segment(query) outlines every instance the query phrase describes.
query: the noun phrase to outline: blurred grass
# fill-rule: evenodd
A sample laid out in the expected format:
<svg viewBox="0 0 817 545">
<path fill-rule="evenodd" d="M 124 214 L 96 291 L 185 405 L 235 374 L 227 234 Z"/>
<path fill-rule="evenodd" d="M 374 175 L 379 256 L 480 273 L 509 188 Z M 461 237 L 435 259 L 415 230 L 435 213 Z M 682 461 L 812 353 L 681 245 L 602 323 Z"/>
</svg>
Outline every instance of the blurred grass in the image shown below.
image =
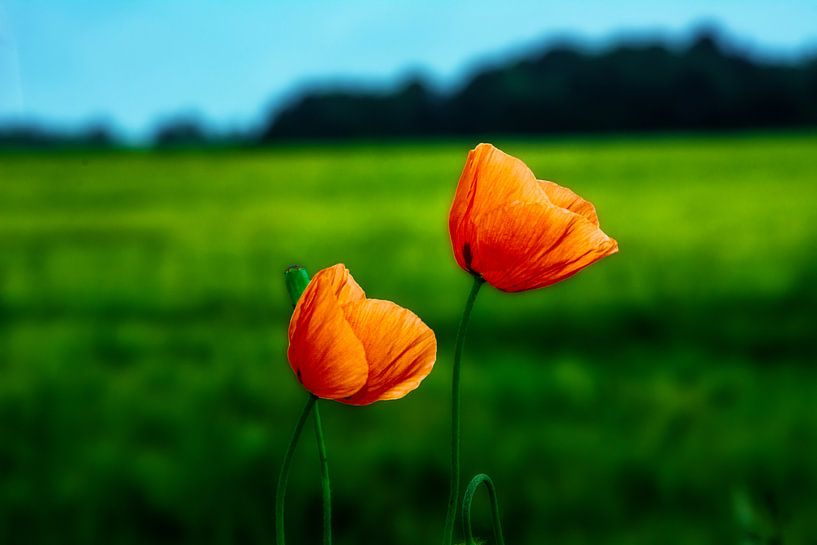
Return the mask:
<svg viewBox="0 0 817 545">
<path fill-rule="evenodd" d="M 295 261 L 312 271 L 343 261 L 370 296 L 391 299 L 416 311 L 439 335 L 438 366 L 421 388 L 404 400 L 359 409 L 326 403 L 323 409 L 335 490 L 337 543 L 434 543 L 439 539 L 447 494 L 448 389 L 452 338 L 470 280 L 452 261 L 447 234 L 447 209 L 470 142 L 292 148 L 263 151 L 0 154 L 0 543 L 271 543 L 273 491 L 280 460 L 304 396 L 285 362 L 288 305 L 281 271 Z M 745 538 L 732 498 L 748 490 L 775 503 L 785 543 L 817 543 L 817 444 L 815 312 L 817 308 L 817 137 L 804 134 L 539 141 L 510 140 L 494 142 L 527 162 L 540 177 L 566 184 L 596 204 L 605 231 L 619 240 L 621 253 L 550 289 L 513 296 L 483 289 L 467 344 L 464 377 L 464 478 L 478 471 L 490 472 L 498 487 L 509 544 L 737 544 Z M 292 543 L 315 543 L 320 535 L 320 494 L 314 446 L 306 435 L 291 478 L 288 525 Z M 478 497 L 474 523 L 488 536 L 488 512 Z"/>
</svg>

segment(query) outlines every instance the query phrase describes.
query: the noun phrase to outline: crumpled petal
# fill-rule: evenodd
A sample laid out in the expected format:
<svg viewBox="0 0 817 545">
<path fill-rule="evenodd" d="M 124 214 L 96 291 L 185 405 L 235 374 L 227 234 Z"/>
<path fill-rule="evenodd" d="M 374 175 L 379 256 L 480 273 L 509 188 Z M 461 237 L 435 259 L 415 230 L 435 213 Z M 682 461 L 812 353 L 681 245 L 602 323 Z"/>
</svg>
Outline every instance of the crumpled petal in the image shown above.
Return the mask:
<svg viewBox="0 0 817 545">
<path fill-rule="evenodd" d="M 522 161 L 504 153 L 489 144 L 481 144 L 470 152 L 459 183 L 449 218 L 449 226 L 454 254 L 459 265 L 468 272 L 481 276 L 493 286 L 505 291 L 521 291 L 544 287 L 563 280 L 596 261 L 617 251 L 617 243 L 601 231 L 594 206 L 571 191 L 552 182 L 538 180 Z"/>
<path fill-rule="evenodd" d="M 354 405 L 365 405 L 375 401 L 400 398 L 416 388 L 432 369 L 436 356 L 436 340 L 433 332 L 415 314 L 391 302 L 365 298 L 365 294 L 343 265 L 339 264 L 317 273 L 298 301 L 290 323 L 288 356 L 292 369 L 305 388 L 317 396 Z"/>
<path fill-rule="evenodd" d="M 529 202 L 541 199 L 543 194 L 532 171 L 520 160 L 501 151 L 489 144 L 481 144 L 469 152 L 456 192 L 449 218 L 449 227 L 454 245 L 454 251 L 458 264 L 466 270 L 471 270 L 470 265 L 472 250 L 467 244 L 473 238 L 484 215 L 509 203 Z"/>
<path fill-rule="evenodd" d="M 617 243 L 611 239 L 584 217 L 554 205 L 544 206 L 540 203 L 514 205 L 499 209 L 486 216 L 484 221 L 493 227 L 479 232 L 474 244 L 474 256 L 473 265 L 491 285 L 503 291 L 514 292 L 545 287 L 565 279 L 598 260 L 617 251 Z"/>
<path fill-rule="evenodd" d="M 549 200 L 557 206 L 571 211 L 583 217 L 598 227 L 599 223 L 598 217 L 594 206 L 589 202 L 583 199 L 571 190 L 561 186 L 553 182 L 544 180 L 539 180 L 540 187 L 544 190 Z"/>
<path fill-rule="evenodd" d="M 345 310 L 350 324 L 363 345 L 369 367 L 368 377 L 365 385 L 355 395 L 340 401 L 355 405 L 364 405 L 380 400 L 398 399 L 417 388 L 422 380 L 431 372 L 436 358 L 436 340 L 432 330 L 410 311 L 389 301 L 368 299 L 345 306 Z"/>
<path fill-rule="evenodd" d="M 332 399 L 347 397 L 359 391 L 365 383 L 368 375 L 368 366 L 364 349 L 342 310 L 340 300 L 360 300 L 362 290 L 349 276 L 345 268 L 341 265 L 320 271 L 315 275 L 300 298 L 290 321 L 288 359 L 295 375 L 306 389 L 321 398 Z"/>
<path fill-rule="evenodd" d="M 365 293 L 357 283 L 343 264 L 337 264 L 333 266 L 322 270 L 316 275 L 316 278 L 320 276 L 322 281 L 333 290 L 338 300 L 341 305 L 365 299 Z"/>
</svg>

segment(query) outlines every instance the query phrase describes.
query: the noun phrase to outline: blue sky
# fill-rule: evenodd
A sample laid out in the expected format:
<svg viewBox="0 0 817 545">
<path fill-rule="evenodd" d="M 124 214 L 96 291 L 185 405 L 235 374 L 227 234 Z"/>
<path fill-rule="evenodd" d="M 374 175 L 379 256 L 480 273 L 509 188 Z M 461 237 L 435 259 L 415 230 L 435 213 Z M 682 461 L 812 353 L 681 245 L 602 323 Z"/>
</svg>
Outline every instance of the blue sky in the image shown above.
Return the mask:
<svg viewBox="0 0 817 545">
<path fill-rule="evenodd" d="M 94 121 L 106 122 L 133 137 L 146 136 L 157 121 L 183 112 L 194 115 L 220 129 L 249 127 L 306 83 L 343 80 L 385 85 L 411 72 L 420 72 L 441 85 L 452 85 L 477 64 L 518 53 L 558 37 L 571 36 L 599 46 L 622 36 L 661 34 L 680 41 L 695 24 L 715 23 L 739 40 L 740 45 L 762 55 L 793 56 L 817 49 L 817 0 L 754 1 L 750 0 L 626 0 L 550 1 L 540 0 L 451 2 L 424 0 L 396 2 L 307 0 L 0 0 L 0 119 L 34 120 L 67 128 Z"/>
</svg>

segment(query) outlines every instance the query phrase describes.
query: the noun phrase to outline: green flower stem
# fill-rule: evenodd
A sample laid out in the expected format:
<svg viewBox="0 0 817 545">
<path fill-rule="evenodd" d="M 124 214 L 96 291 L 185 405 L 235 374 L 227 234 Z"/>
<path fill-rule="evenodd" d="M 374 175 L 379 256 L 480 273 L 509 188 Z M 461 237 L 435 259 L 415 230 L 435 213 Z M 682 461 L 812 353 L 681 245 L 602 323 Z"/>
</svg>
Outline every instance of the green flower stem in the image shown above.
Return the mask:
<svg viewBox="0 0 817 545">
<path fill-rule="evenodd" d="M 314 402 L 314 424 L 318 453 L 319 453 L 322 491 L 324 533 L 323 540 L 324 545 L 332 545 L 331 504 L 331 489 L 328 462 L 321 418 L 317 401 Z M 311 280 L 305 268 L 299 265 L 293 265 L 284 270 L 285 281 L 293 308 L 297 305 L 299 299 Z M 283 545 L 283 530 L 279 535 L 279 545 Z"/>
<path fill-rule="evenodd" d="M 285 545 L 284 507 L 287 482 L 289 475 L 292 458 L 299 439 L 304 426 L 317 401 L 317 397 L 311 393 L 295 427 L 281 467 L 279 479 L 277 484 L 275 502 L 275 513 L 276 541 L 277 545 Z"/>
<path fill-rule="evenodd" d="M 331 504 L 331 490 L 328 461 L 321 419 L 319 409 L 319 405 L 316 401 L 314 408 L 314 426 L 320 462 L 321 481 L 322 485 L 323 515 L 323 524 L 324 528 L 323 545 L 332 545 L 332 527 Z"/>
<path fill-rule="evenodd" d="M 462 516 L 466 539 L 466 545 L 477 545 L 473 535 L 471 523 L 471 507 L 474 496 L 480 484 L 484 484 L 489 496 L 489 500 L 491 505 L 494 537 L 497 545 L 504 545 L 505 541 L 502 531 L 499 509 L 495 488 L 493 483 L 489 476 L 485 474 L 477 474 L 470 482 L 466 489 L 463 500 Z"/>
<path fill-rule="evenodd" d="M 463 312 L 456 339 L 453 368 L 452 393 L 451 462 L 450 493 L 444 530 L 443 545 L 452 545 L 454 537 L 454 530 L 459 493 L 461 428 L 460 417 L 460 390 L 461 358 L 465 335 L 476 298 L 482 285 L 485 281 L 480 276 L 475 276 L 474 281 Z"/>
</svg>

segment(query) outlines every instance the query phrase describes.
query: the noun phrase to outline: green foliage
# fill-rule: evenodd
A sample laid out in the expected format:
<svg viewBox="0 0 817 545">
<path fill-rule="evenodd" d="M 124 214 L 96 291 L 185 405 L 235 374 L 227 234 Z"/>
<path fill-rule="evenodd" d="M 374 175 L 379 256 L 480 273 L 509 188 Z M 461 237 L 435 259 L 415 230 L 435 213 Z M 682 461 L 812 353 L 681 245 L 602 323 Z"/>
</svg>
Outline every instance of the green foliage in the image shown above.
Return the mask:
<svg viewBox="0 0 817 545">
<path fill-rule="evenodd" d="M 438 542 L 447 498 L 449 380 L 453 337 L 471 278 L 454 265 L 447 236 L 447 210 L 470 142 L 205 153 L 84 153 L 0 155 L 0 543 L 271 543 L 275 477 L 304 395 L 285 361 L 286 327 L 291 309 L 281 272 L 294 262 L 312 271 L 343 261 L 371 297 L 391 299 L 417 312 L 439 335 L 438 366 L 422 387 L 404 400 L 360 408 L 322 404 L 333 481 L 337 544 Z M 813 136 L 761 136 L 494 142 L 527 162 L 539 176 L 565 184 L 596 204 L 604 230 L 619 240 L 621 252 L 555 287 L 512 297 L 486 287 L 476 307 L 465 351 L 463 386 L 463 476 L 488 471 L 496 484 L 509 544 L 738 543 L 746 537 L 733 502 L 734 489 L 775 500 L 785 543 L 807 543 L 817 537 L 817 429 L 814 325 L 817 230 L 817 139 Z M 314 441 L 303 441 L 296 455 L 287 500 L 291 543 L 320 541 L 320 483 Z M 474 531 L 490 538 L 488 502 L 475 502 Z"/>
</svg>

